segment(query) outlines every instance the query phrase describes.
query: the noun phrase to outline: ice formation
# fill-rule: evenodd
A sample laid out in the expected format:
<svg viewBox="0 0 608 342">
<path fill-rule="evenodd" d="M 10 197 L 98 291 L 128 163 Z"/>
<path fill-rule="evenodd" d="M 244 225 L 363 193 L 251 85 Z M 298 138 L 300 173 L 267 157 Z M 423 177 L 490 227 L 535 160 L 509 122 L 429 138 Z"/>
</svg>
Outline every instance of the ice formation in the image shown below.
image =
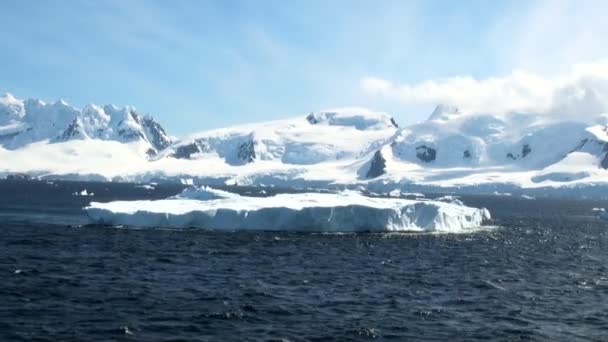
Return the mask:
<svg viewBox="0 0 608 342">
<path fill-rule="evenodd" d="M 105 203 L 94 202 L 84 209 L 94 223 L 140 227 L 201 228 L 220 230 L 311 231 L 320 232 L 387 231 L 441 232 L 466 232 L 480 227 L 491 216 L 486 209 L 471 208 L 463 205 L 436 201 L 367 197 L 357 192 L 349 191 L 333 194 L 309 193 L 283 194 L 267 197 L 247 197 L 208 188 L 186 189 L 178 196 L 169 199 L 150 201 L 120 201 Z"/>
</svg>

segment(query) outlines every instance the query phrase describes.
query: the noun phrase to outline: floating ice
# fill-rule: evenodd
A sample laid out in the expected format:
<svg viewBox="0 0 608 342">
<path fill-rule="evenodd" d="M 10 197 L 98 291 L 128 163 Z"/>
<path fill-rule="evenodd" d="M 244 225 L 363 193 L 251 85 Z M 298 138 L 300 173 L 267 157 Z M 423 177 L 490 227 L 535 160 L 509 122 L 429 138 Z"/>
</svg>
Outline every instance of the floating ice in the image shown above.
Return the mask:
<svg viewBox="0 0 608 342">
<path fill-rule="evenodd" d="M 608 213 L 605 208 L 593 208 L 592 211 L 596 212 L 599 219 L 606 221 L 608 221 Z"/>
<path fill-rule="evenodd" d="M 135 187 L 140 188 L 148 190 L 155 190 L 155 186 L 150 184 L 141 184 L 143 185 L 139 185 Z"/>
<path fill-rule="evenodd" d="M 311 231 L 320 232 L 383 231 L 415 231 L 460 232 L 469 231 L 481 226 L 484 220 L 491 218 L 487 209 L 478 209 L 455 204 L 433 201 L 366 197 L 357 192 L 348 191 L 336 194 L 307 193 L 293 194 L 281 194 L 269 197 L 247 197 L 208 188 L 192 188 L 173 198 L 151 201 L 119 201 L 107 203 L 92 202 L 85 210 L 93 222 L 97 223 L 140 227 L 203 228 L 221 230 Z"/>
<path fill-rule="evenodd" d="M 218 199 L 236 198 L 240 198 L 240 196 L 236 194 L 221 190 L 211 188 L 206 186 L 200 187 L 189 187 L 185 189 L 178 195 L 173 198 L 180 199 L 193 199 L 203 201 Z"/>
<path fill-rule="evenodd" d="M 458 198 L 460 197 L 450 195 L 446 195 L 435 199 L 435 201 L 445 202 L 448 203 L 461 206 L 464 206 L 464 203 Z"/>
<path fill-rule="evenodd" d="M 94 192 L 88 193 L 86 189 L 85 189 L 80 192 L 75 192 L 71 195 L 76 196 L 94 196 Z"/>
</svg>

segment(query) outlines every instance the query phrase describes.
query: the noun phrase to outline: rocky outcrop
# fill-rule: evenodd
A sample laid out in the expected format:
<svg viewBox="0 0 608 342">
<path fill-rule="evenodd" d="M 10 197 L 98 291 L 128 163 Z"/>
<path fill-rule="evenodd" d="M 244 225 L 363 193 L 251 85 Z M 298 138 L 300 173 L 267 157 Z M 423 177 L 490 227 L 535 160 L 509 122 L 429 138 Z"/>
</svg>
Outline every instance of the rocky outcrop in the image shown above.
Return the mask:
<svg viewBox="0 0 608 342">
<path fill-rule="evenodd" d="M 159 151 L 166 148 L 170 145 L 171 141 L 165 131 L 163 127 L 150 116 L 145 116 L 141 122 L 142 127 L 145 129 L 150 143 L 157 151 Z"/>
<path fill-rule="evenodd" d="M 521 154 L 515 155 L 514 154 L 510 152 L 506 154 L 506 158 L 508 158 L 512 160 L 516 160 L 522 158 L 524 158 L 529 155 L 532 151 L 532 150 L 529 144 L 524 144 L 522 147 Z"/>
<path fill-rule="evenodd" d="M 390 120 L 391 124 L 396 128 L 399 128 L 399 126 L 393 117 L 391 117 Z"/>
<path fill-rule="evenodd" d="M 380 150 L 376 151 L 370 162 L 370 166 L 366 174 L 366 178 L 375 178 L 380 176 L 386 173 L 386 161 L 382 154 Z"/>
<path fill-rule="evenodd" d="M 416 148 L 416 155 L 421 161 L 428 162 L 434 161 L 436 158 L 436 149 L 429 147 L 425 145 L 421 145 Z"/>
<path fill-rule="evenodd" d="M 156 150 L 152 148 L 148 148 L 146 151 L 146 155 L 148 158 L 149 159 L 153 158 L 157 156 L 157 152 Z"/>
<path fill-rule="evenodd" d="M 238 148 L 237 156 L 239 160 L 246 163 L 250 163 L 254 161 L 256 157 L 255 149 L 255 145 L 253 141 L 249 140 L 240 144 Z"/>
<path fill-rule="evenodd" d="M 310 113 L 306 118 L 306 119 L 310 124 L 314 124 L 313 125 L 318 123 L 318 121 L 315 116 L 314 113 Z"/>
<path fill-rule="evenodd" d="M 191 159 L 193 154 L 201 153 L 205 151 L 205 146 L 197 141 L 193 141 L 192 143 L 176 147 L 174 152 L 168 155 L 171 157 L 178 159 Z"/>
<path fill-rule="evenodd" d="M 125 142 L 129 142 L 138 140 L 140 139 L 145 140 L 145 138 L 144 134 L 140 131 L 134 129 L 128 128 L 118 129 L 118 135 L 121 141 Z"/>
<path fill-rule="evenodd" d="M 600 165 L 603 169 L 608 169 L 608 154 L 607 152 L 604 156 L 604 157 L 601 162 Z"/>
<path fill-rule="evenodd" d="M 522 158 L 525 158 L 528 154 L 532 152 L 532 150 L 529 145 L 530 144 L 524 144 L 522 148 Z"/>
<path fill-rule="evenodd" d="M 469 150 L 465 150 L 463 153 L 463 158 L 465 159 L 469 159 L 471 158 L 471 154 Z"/>
<path fill-rule="evenodd" d="M 65 141 L 73 139 L 81 139 L 86 137 L 86 133 L 85 135 L 83 128 L 78 119 L 79 118 L 75 118 L 61 135 L 58 140 Z"/>
</svg>

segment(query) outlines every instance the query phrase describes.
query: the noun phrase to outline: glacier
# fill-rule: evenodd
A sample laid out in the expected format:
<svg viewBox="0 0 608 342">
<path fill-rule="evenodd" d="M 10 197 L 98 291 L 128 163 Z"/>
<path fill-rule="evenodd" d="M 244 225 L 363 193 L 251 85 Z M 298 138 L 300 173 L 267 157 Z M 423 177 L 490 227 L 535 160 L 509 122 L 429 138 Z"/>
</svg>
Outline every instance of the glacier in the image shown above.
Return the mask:
<svg viewBox="0 0 608 342">
<path fill-rule="evenodd" d="M 428 200 L 413 200 L 390 198 L 377 198 L 367 197 L 356 191 L 345 191 L 337 193 L 311 193 L 279 194 L 267 197 L 249 197 L 203 187 L 201 188 L 189 188 L 177 196 L 163 200 L 119 201 L 104 203 L 92 202 L 85 210 L 91 221 L 96 224 L 121 225 L 132 227 L 197 228 L 232 231 L 243 230 L 319 232 L 388 232 L 395 231 L 457 233 L 469 232 L 479 229 L 490 217 L 488 210 L 469 207 L 462 204 Z"/>
<path fill-rule="evenodd" d="M 38 99 L 21 100 L 8 93 L 0 96 L 0 145 L 9 150 L 15 150 L 31 144 L 41 142 L 58 143 L 75 140 L 80 141 L 85 140 L 114 141 L 123 143 L 138 142 L 145 147 L 144 151 L 148 155 L 152 155 L 169 146 L 172 141 L 172 137 L 168 136 L 163 127 L 152 117 L 148 115 L 141 116 L 132 106 L 119 107 L 112 105 L 98 106 L 90 103 L 81 109 L 77 109 L 61 99 L 53 103 L 46 103 Z"/>
<path fill-rule="evenodd" d="M 575 115 L 562 116 L 549 113 L 479 113 L 440 104 L 426 121 L 400 126 L 390 114 L 359 108 L 341 108 L 324 110 L 285 119 L 208 130 L 177 138 L 168 135 L 160 124 L 151 117 L 140 115 L 133 107 L 97 106 L 92 104 L 78 110 L 61 100 L 48 104 L 36 99 L 21 100 L 7 93 L 0 97 L 0 178 L 22 173 L 34 178 L 136 182 L 186 182 L 190 184 L 220 186 L 272 186 L 286 188 L 342 190 L 362 188 L 374 192 L 478 194 L 510 193 L 516 196 L 546 197 L 555 196 L 608 198 L 608 115 L 602 112 L 577 120 Z"/>
</svg>

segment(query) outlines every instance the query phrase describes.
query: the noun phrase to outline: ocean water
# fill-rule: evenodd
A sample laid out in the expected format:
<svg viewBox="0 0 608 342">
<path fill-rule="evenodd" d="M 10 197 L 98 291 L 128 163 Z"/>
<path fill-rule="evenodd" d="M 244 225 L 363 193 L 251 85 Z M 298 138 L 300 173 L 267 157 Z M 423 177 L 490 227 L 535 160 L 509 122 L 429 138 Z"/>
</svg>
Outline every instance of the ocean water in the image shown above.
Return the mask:
<svg viewBox="0 0 608 342">
<path fill-rule="evenodd" d="M 152 190 L 132 184 L 0 181 L 0 341 L 332 341 L 403 340 L 608 341 L 608 225 L 596 218 L 591 208 L 608 206 L 602 202 L 479 196 L 463 197 L 465 204 L 489 207 L 499 227 L 470 234 L 326 234 L 215 232 L 196 230 L 135 229 L 86 226 L 87 220 L 80 208 L 93 199 L 100 201 L 119 199 L 163 198 L 181 191 L 181 185 L 161 185 Z M 85 188 L 95 196 L 74 196 Z"/>
</svg>

